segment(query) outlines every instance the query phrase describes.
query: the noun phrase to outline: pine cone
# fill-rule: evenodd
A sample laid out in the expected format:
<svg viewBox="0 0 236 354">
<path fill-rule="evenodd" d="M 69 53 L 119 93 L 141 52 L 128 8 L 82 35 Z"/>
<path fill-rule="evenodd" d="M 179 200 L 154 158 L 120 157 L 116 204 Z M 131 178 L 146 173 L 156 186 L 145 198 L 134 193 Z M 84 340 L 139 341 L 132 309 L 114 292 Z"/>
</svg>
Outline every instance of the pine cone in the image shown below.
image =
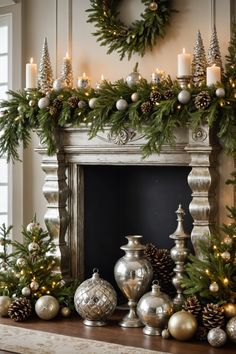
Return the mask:
<svg viewBox="0 0 236 354">
<path fill-rule="evenodd" d="M 68 103 L 70 106 L 70 107 L 74 109 L 77 108 L 78 102 L 79 101 L 77 97 L 73 96 L 72 96 L 68 98 Z"/>
<path fill-rule="evenodd" d="M 146 113 L 150 113 L 152 109 L 152 103 L 150 101 L 146 101 L 142 103 L 140 108 L 142 113 L 144 114 Z"/>
<path fill-rule="evenodd" d="M 30 317 L 32 313 L 32 308 L 30 300 L 25 298 L 18 298 L 14 300 L 10 306 L 8 312 L 9 317 L 15 321 L 23 321 Z"/>
<path fill-rule="evenodd" d="M 62 101 L 57 98 L 55 99 L 54 99 L 52 104 L 54 108 L 55 107 L 57 110 L 60 110 L 62 106 Z"/>
<path fill-rule="evenodd" d="M 54 117 L 54 115 L 55 117 L 58 111 L 57 108 L 56 108 L 52 106 L 51 107 L 50 105 L 49 110 L 50 115 Z"/>
<path fill-rule="evenodd" d="M 211 97 L 207 91 L 203 91 L 201 92 L 196 96 L 195 101 L 195 105 L 197 109 L 204 109 L 208 107 L 210 105 L 211 101 Z"/>
<path fill-rule="evenodd" d="M 208 332 L 207 328 L 203 326 L 199 326 L 195 335 L 196 340 L 201 341 L 199 342 L 203 342 L 207 340 L 207 336 Z"/>
<path fill-rule="evenodd" d="M 168 100 L 173 98 L 174 96 L 174 91 L 172 90 L 167 90 L 164 92 L 164 96 L 165 100 Z"/>
<path fill-rule="evenodd" d="M 224 313 L 221 307 L 217 304 L 209 303 L 211 304 L 207 304 L 203 309 L 202 314 L 202 320 L 203 326 L 207 328 L 209 330 L 213 328 L 220 327 L 222 327 L 224 324 Z"/>
<path fill-rule="evenodd" d="M 153 91 L 154 92 L 151 92 L 150 96 L 150 100 L 153 104 L 154 103 L 161 101 L 162 97 L 162 94 L 161 93 L 157 91 Z"/>
<path fill-rule="evenodd" d="M 202 308 L 200 303 L 196 296 L 192 296 L 188 297 L 182 306 L 183 309 L 188 312 L 192 313 L 197 320 L 199 319 L 201 312 Z"/>
</svg>

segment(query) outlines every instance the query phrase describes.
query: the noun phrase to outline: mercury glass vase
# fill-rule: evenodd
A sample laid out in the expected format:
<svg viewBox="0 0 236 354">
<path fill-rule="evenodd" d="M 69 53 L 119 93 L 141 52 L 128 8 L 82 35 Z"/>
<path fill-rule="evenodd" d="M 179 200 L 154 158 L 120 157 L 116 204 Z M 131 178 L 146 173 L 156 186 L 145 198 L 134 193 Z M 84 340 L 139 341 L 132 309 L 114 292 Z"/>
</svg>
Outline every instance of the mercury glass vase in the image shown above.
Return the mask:
<svg viewBox="0 0 236 354">
<path fill-rule="evenodd" d="M 125 255 L 117 261 L 114 270 L 115 279 L 119 287 L 122 292 L 126 297 L 128 299 L 129 313 L 124 317 L 120 323 L 121 327 L 139 327 L 143 326 L 142 322 L 138 317 L 136 311 L 137 303 L 141 296 L 145 293 L 149 286 L 152 280 L 153 274 L 152 266 L 149 261 L 145 258 L 144 254 L 145 246 L 140 243 L 142 236 L 140 235 L 133 235 L 128 237 L 127 235 L 128 243 L 120 248 L 125 251 Z"/>
</svg>

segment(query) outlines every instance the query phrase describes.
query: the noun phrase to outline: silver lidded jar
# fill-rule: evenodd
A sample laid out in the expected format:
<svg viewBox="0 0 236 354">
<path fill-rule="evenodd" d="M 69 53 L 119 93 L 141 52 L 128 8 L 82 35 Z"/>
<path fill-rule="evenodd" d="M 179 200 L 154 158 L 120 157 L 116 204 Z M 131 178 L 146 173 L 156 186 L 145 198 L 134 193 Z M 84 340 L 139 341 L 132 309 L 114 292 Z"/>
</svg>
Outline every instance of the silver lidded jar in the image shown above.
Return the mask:
<svg viewBox="0 0 236 354">
<path fill-rule="evenodd" d="M 173 302 L 167 294 L 161 292 L 159 287 L 158 281 L 154 280 L 152 284 L 152 290 L 144 295 L 142 297 L 139 301 L 137 307 L 137 313 L 139 317 L 145 326 L 143 329 L 143 332 L 148 335 L 161 335 L 162 330 L 167 327 L 169 318 L 173 313 Z"/>
<path fill-rule="evenodd" d="M 152 267 L 149 261 L 145 258 L 144 254 L 145 246 L 140 243 L 142 236 L 140 235 L 133 235 L 128 237 L 127 235 L 128 243 L 120 248 L 125 251 L 125 255 L 117 261 L 114 269 L 114 273 L 115 279 L 119 287 L 122 292 L 128 299 L 129 313 L 124 317 L 120 323 L 121 327 L 139 327 L 143 326 L 142 322 L 141 322 L 136 313 L 136 309 L 137 303 L 141 296 L 145 293 L 149 286 L 151 282 L 153 276 L 153 272 Z"/>
<path fill-rule="evenodd" d="M 74 296 L 74 301 L 75 309 L 84 320 L 84 324 L 88 326 L 102 326 L 106 324 L 106 320 L 111 316 L 115 309 L 117 304 L 117 298 L 116 293 L 114 289 L 110 283 L 103 279 L 99 277 L 98 269 L 94 268 L 92 277 L 84 281 L 77 289 Z"/>
</svg>

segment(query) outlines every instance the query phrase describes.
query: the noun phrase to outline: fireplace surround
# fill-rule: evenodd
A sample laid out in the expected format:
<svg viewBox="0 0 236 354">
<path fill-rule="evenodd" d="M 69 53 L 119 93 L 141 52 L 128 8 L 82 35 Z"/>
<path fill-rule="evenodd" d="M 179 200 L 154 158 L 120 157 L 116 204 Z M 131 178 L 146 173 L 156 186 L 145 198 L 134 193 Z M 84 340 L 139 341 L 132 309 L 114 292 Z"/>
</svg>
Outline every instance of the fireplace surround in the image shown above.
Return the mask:
<svg viewBox="0 0 236 354">
<path fill-rule="evenodd" d="M 104 131 L 98 133 L 96 137 L 88 139 L 89 128 L 85 125 L 79 128 L 66 127 L 55 132 L 58 149 L 57 154 L 53 156 L 48 156 L 46 148 L 41 145 L 35 150 L 42 155 L 42 168 L 46 174 L 43 192 L 47 202 L 47 210 L 45 216 L 45 223 L 50 233 L 54 236 L 59 262 L 58 271 L 61 271 L 65 278 L 78 278 L 83 280 L 84 276 L 84 173 L 83 166 L 87 165 L 118 166 L 189 166 L 191 170 L 188 176 L 188 183 L 192 192 L 192 200 L 189 206 L 190 213 L 193 219 L 193 226 L 191 234 L 191 241 L 197 256 L 199 252 L 196 244 L 197 240 L 212 232 L 217 219 L 217 204 L 216 200 L 217 180 L 217 157 L 220 147 L 213 131 L 206 126 L 200 126 L 195 131 L 185 128 L 177 128 L 175 132 L 176 140 L 175 146 L 164 146 L 159 154 L 153 154 L 145 158 L 142 157 L 141 148 L 145 142 L 144 137 L 134 131 L 125 129 L 117 135 L 112 135 L 108 126 Z"/>
</svg>

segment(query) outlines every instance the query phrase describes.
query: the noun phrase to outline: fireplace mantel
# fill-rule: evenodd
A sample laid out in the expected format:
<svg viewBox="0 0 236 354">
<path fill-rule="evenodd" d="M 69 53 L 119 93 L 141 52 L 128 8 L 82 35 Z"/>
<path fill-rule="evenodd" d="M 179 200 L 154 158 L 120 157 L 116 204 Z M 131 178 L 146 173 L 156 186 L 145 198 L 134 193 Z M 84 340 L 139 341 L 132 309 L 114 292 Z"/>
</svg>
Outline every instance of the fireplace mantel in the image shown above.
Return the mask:
<svg viewBox="0 0 236 354">
<path fill-rule="evenodd" d="M 45 222 L 49 232 L 53 234 L 57 249 L 57 256 L 60 262 L 58 270 L 62 272 L 63 276 L 83 279 L 84 267 L 84 235 L 83 195 L 84 189 L 83 182 L 83 165 L 116 165 L 177 166 L 191 166 L 191 171 L 188 177 L 188 182 L 192 192 L 192 200 L 189 207 L 193 220 L 193 227 L 191 235 L 191 240 L 196 253 L 200 254 L 195 243 L 199 239 L 204 238 L 206 234 L 212 233 L 217 216 L 216 190 L 217 184 L 217 165 L 216 161 L 219 147 L 213 131 L 206 126 L 201 126 L 195 131 L 185 128 L 177 128 L 175 132 L 176 140 L 175 147 L 163 146 L 160 154 L 152 154 L 146 158 L 142 157 L 141 148 L 145 142 L 144 137 L 131 130 L 124 130 L 117 136 L 112 136 L 108 126 L 103 132 L 99 132 L 96 137 L 88 139 L 89 127 L 85 126 L 78 128 L 67 127 L 55 132 L 59 151 L 53 156 L 48 156 L 45 146 L 40 146 L 35 150 L 42 155 L 42 168 L 46 174 L 43 192 L 48 204 L 45 216 Z"/>
</svg>

